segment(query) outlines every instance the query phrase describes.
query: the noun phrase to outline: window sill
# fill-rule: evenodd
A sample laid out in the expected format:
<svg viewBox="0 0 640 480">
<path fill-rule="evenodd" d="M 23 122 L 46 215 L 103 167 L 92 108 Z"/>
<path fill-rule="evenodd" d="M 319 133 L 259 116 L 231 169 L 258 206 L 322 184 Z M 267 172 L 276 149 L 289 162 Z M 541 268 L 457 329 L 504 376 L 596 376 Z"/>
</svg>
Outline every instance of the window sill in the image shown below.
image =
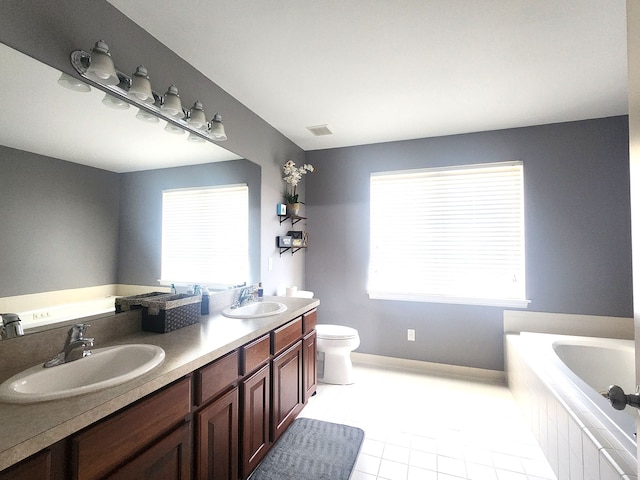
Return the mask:
<svg viewBox="0 0 640 480">
<path fill-rule="evenodd" d="M 368 292 L 369 298 L 379 300 L 389 300 L 406 301 L 432 303 L 459 304 L 468 305 L 502 307 L 509 308 L 527 308 L 531 301 L 524 299 L 510 299 L 488 298 L 459 297 L 417 294 L 408 294 L 384 292 Z"/>
</svg>

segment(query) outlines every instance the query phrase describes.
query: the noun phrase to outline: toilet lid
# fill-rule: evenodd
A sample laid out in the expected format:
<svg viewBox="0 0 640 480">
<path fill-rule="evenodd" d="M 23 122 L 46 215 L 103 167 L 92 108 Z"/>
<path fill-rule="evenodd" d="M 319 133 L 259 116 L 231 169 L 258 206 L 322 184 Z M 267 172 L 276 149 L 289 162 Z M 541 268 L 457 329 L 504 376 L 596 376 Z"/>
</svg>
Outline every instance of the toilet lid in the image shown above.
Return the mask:
<svg viewBox="0 0 640 480">
<path fill-rule="evenodd" d="M 352 338 L 358 336 L 358 333 L 356 329 L 344 326 L 339 325 L 321 324 L 316 324 L 317 338 L 330 339 L 345 339 Z"/>
</svg>

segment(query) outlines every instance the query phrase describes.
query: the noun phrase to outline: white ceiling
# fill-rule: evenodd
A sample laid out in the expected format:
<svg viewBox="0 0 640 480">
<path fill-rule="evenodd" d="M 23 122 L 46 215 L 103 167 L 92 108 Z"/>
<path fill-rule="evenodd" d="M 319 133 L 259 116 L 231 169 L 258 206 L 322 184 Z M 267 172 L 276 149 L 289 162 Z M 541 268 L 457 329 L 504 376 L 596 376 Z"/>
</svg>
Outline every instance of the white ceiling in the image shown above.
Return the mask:
<svg viewBox="0 0 640 480">
<path fill-rule="evenodd" d="M 193 0 L 178 3 L 172 0 L 108 0 L 121 11 L 302 148 L 310 150 L 612 116 L 627 113 L 626 13 L 624 0 L 243 0 Z M 326 124 L 335 134 L 316 138 L 305 127 Z"/>
</svg>

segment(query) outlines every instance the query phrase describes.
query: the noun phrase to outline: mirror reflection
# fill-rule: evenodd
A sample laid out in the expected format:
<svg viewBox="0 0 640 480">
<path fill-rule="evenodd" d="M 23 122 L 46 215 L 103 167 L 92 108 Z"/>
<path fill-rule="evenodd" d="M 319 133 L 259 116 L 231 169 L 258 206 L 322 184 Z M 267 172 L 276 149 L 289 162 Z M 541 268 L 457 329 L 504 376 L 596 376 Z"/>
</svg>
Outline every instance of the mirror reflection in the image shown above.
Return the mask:
<svg viewBox="0 0 640 480">
<path fill-rule="evenodd" d="M 10 76 L 1 96 L 5 107 L 0 118 L 0 197 L 0 241 L 3 247 L 0 256 L 0 312 L 33 312 L 30 324 L 47 324 L 61 303 L 66 308 L 91 300 L 100 303 L 100 311 L 113 311 L 113 295 L 142 293 L 159 288 L 161 240 L 161 192 L 167 189 L 244 183 L 249 186 L 250 231 L 249 239 L 251 282 L 258 278 L 259 258 L 260 167 L 212 143 L 189 142 L 187 134 L 179 136 L 165 132 L 165 122 L 145 122 L 137 119 L 138 109 L 117 110 L 104 105 L 105 93 L 93 87 L 87 92 L 77 92 L 59 86 L 60 72 L 0 43 L 0 61 Z M 124 294 L 113 285 L 129 287 Z"/>
<path fill-rule="evenodd" d="M 64 88 L 58 83 L 60 72 L 0 43 L 0 61 L 10 77 L 2 91 L 3 113 L 0 117 L 0 143 L 5 146 L 118 173 L 239 159 L 240 157 L 211 142 L 200 143 L 188 141 L 188 134 L 173 135 L 165 131 L 166 121 L 151 123 L 136 118 L 140 110 L 132 106 L 125 110 L 107 107 L 102 101 L 107 94 L 93 87 L 87 92 L 79 92 Z"/>
</svg>

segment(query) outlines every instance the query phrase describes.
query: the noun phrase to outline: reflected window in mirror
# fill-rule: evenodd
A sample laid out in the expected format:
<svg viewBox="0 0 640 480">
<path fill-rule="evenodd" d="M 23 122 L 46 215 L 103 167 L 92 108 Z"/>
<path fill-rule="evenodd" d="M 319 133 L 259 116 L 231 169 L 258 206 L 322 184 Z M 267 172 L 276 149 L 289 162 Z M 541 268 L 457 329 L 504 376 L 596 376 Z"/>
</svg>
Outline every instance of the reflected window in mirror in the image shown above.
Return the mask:
<svg viewBox="0 0 640 480">
<path fill-rule="evenodd" d="M 166 284 L 236 285 L 245 282 L 249 276 L 249 190 L 246 184 L 198 188 L 163 190 L 162 215 L 162 244 L 161 283 Z"/>
</svg>

